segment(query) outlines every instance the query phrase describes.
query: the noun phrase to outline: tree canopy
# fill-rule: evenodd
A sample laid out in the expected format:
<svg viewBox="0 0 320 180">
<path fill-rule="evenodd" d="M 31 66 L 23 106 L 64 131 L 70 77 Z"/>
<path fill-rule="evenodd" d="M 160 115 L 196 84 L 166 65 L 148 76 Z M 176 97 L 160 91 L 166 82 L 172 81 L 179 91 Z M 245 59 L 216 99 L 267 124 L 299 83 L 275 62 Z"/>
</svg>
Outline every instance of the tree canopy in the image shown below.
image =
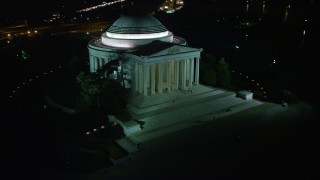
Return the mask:
<svg viewBox="0 0 320 180">
<path fill-rule="evenodd" d="M 203 72 L 201 77 L 202 83 L 213 86 L 218 86 L 227 88 L 231 87 L 231 76 L 228 63 L 225 61 L 223 57 L 219 58 L 217 58 L 212 55 L 207 53 L 203 53 L 201 59 L 202 57 L 201 66 L 201 72 Z"/>
<path fill-rule="evenodd" d="M 125 89 L 121 85 L 122 78 L 114 79 L 110 78 L 109 74 L 113 72 L 112 70 L 116 69 L 118 64 L 114 62 L 107 64 L 95 73 L 86 73 L 82 71 L 77 75 L 76 80 L 77 84 L 80 86 L 81 92 L 81 97 L 78 103 L 78 109 L 85 111 L 97 111 L 103 114 L 115 114 L 120 113 L 127 103 L 127 94 Z"/>
<path fill-rule="evenodd" d="M 223 57 L 219 59 L 215 67 L 215 69 L 217 73 L 217 79 L 216 81 L 218 86 L 229 88 L 231 85 L 231 76 L 228 63 L 226 63 Z"/>
</svg>

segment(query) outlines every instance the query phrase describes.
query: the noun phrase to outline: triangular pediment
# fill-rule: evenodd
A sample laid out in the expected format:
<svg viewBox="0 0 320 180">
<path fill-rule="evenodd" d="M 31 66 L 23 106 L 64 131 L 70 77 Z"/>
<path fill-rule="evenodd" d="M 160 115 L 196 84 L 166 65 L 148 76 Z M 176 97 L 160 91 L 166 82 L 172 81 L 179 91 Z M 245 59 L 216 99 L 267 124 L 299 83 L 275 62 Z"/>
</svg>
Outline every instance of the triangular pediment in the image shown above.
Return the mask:
<svg viewBox="0 0 320 180">
<path fill-rule="evenodd" d="M 133 54 L 140 57 L 153 57 L 169 55 L 184 53 L 190 52 L 199 51 L 199 49 L 185 46 L 181 45 L 174 44 L 165 42 L 154 42 L 154 43 L 144 46 L 140 48 L 133 52 L 131 53 Z"/>
<path fill-rule="evenodd" d="M 149 57 L 159 56 L 170 55 L 184 53 L 197 51 L 198 49 L 185 46 L 177 45 L 175 45 L 171 47 L 165 49 L 149 55 Z"/>
</svg>

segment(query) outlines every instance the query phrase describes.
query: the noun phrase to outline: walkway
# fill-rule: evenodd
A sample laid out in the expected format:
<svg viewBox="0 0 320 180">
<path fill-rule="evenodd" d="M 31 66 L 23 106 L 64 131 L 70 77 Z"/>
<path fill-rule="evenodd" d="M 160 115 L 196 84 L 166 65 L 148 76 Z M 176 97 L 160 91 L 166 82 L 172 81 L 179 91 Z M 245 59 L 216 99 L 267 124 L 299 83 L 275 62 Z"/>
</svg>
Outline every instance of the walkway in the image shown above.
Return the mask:
<svg viewBox="0 0 320 180">
<path fill-rule="evenodd" d="M 140 143 L 171 133 L 207 122 L 215 119 L 233 114 L 262 104 L 261 102 L 254 100 L 245 100 L 235 97 L 235 93 L 226 91 L 220 89 L 207 87 L 202 85 L 192 87 L 192 92 L 173 92 L 169 94 L 163 94 L 147 97 L 138 96 L 130 102 L 136 104 L 129 107 L 132 113 L 133 118 L 138 120 L 144 122 L 143 129 L 140 131 L 133 134 L 129 137 L 133 142 Z"/>
</svg>

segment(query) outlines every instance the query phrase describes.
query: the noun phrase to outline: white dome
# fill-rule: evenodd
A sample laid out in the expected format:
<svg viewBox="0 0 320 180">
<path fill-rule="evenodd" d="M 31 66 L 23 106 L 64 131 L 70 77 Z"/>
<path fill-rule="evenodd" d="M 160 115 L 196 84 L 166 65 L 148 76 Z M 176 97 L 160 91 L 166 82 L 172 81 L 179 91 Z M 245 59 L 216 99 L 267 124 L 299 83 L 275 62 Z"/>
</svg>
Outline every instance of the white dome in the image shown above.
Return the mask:
<svg viewBox="0 0 320 180">
<path fill-rule="evenodd" d="M 151 16 L 123 16 L 116 20 L 113 24 L 113 25 L 106 31 L 111 33 L 126 34 L 142 34 L 155 33 L 164 32 L 168 30 L 155 18 Z"/>
<path fill-rule="evenodd" d="M 116 20 L 113 24 L 102 36 L 101 40 L 104 45 L 115 47 L 128 48 L 133 48 L 142 45 L 148 44 L 155 40 L 159 40 L 165 42 L 173 42 L 173 34 L 169 31 L 155 18 L 151 16 L 123 16 Z"/>
</svg>

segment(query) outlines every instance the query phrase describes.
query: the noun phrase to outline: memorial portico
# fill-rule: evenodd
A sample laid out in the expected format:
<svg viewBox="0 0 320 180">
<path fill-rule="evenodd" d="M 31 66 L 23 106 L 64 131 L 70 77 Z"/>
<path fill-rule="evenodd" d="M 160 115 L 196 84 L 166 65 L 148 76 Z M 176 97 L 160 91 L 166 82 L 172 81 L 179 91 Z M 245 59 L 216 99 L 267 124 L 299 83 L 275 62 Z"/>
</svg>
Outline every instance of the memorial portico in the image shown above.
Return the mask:
<svg viewBox="0 0 320 180">
<path fill-rule="evenodd" d="M 174 54 L 164 55 L 173 48 L 168 49 L 160 55 L 153 55 L 146 57 L 139 57 L 133 58 L 135 62 L 135 69 L 134 73 L 135 79 L 135 86 L 134 84 L 135 91 L 145 95 L 152 95 L 158 93 L 167 93 L 171 91 L 182 90 L 187 90 L 193 86 L 198 85 L 199 81 L 199 62 L 201 49 L 187 48 L 187 50 L 193 50 L 190 52 L 186 51 L 186 47 L 173 47 L 181 51 L 185 50 L 185 52 Z"/>
<path fill-rule="evenodd" d="M 156 94 L 168 93 L 172 91 L 185 91 L 190 89 L 191 87 L 199 84 L 199 68 L 201 48 L 194 48 L 187 46 L 187 42 L 183 38 L 175 36 L 162 25 L 158 20 L 151 16 L 122 16 L 99 38 L 91 40 L 88 45 L 90 66 L 90 72 L 94 73 L 108 63 L 116 59 L 120 56 L 128 60 L 119 67 L 125 76 L 125 87 L 130 88 L 135 92 L 142 95 L 148 96 Z"/>
</svg>

